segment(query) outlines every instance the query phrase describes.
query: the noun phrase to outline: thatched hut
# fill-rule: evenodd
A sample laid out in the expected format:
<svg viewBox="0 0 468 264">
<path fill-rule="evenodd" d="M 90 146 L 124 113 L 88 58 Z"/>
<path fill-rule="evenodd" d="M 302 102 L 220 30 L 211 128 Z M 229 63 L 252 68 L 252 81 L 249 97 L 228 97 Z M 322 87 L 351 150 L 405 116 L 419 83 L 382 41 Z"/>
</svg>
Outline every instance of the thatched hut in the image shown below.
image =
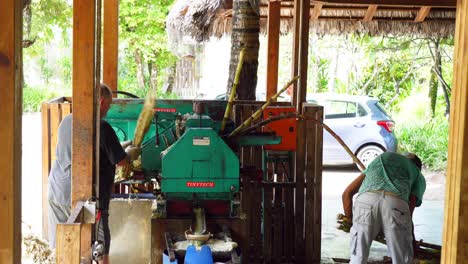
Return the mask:
<svg viewBox="0 0 468 264">
<path fill-rule="evenodd" d="M 350 4 L 337 4 L 312 1 L 310 9 L 310 33 L 321 35 L 340 35 L 358 32 L 375 36 L 380 35 L 415 35 L 427 37 L 450 37 L 454 35 L 455 17 L 456 10 L 454 6 L 444 6 L 432 7 L 380 5 Z M 232 0 L 177 0 L 169 14 L 166 21 L 168 36 L 175 43 L 190 39 L 200 42 L 205 41 L 212 37 L 220 37 L 231 32 L 232 28 L 231 20 L 232 14 Z M 283 35 L 290 32 L 293 26 L 294 1 L 281 1 L 281 22 L 280 30 Z M 268 1 L 260 0 L 260 24 L 262 33 L 266 33 L 268 13 Z"/>
</svg>

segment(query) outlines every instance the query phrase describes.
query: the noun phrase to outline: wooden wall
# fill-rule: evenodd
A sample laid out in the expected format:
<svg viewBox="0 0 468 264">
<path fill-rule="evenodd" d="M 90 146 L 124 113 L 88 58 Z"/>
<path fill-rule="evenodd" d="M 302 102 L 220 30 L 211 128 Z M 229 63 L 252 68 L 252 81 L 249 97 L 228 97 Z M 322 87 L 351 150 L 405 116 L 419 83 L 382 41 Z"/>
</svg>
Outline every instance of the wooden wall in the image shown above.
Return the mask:
<svg viewBox="0 0 468 264">
<path fill-rule="evenodd" d="M 453 83 L 452 106 L 450 117 L 450 126 L 447 175 L 446 194 L 444 223 L 442 263 L 466 263 L 468 258 L 468 147 L 468 129 L 467 125 L 468 109 L 467 101 L 468 97 L 468 1 L 464 0 L 458 0 L 457 5 L 456 31 L 455 38 L 454 71 Z"/>
<path fill-rule="evenodd" d="M 63 98 L 59 98 L 42 104 L 41 108 L 42 130 L 42 207 L 43 217 L 42 228 L 43 238 L 48 239 L 48 204 L 47 191 L 49 173 L 53 162 L 56 158 L 56 154 L 55 151 L 58 138 L 58 126 L 64 117 L 71 113 L 71 99 Z"/>
<path fill-rule="evenodd" d="M 22 32 L 22 1 L 16 0 L 2 0 L 0 3 L 0 125 L 0 138 L 2 153 L 0 161 L 0 263 L 5 264 L 15 264 L 21 262 L 21 137 L 22 131 L 21 127 L 22 101 L 22 82 L 21 78 L 22 64 L 22 50 L 21 46 Z"/>
</svg>

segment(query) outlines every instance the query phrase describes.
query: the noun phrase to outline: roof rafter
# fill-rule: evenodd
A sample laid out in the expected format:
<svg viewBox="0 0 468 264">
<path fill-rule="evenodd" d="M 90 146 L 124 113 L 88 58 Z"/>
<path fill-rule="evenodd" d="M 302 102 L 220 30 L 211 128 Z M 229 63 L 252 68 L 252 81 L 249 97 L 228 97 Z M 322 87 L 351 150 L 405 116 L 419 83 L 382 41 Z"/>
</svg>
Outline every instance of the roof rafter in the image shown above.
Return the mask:
<svg viewBox="0 0 468 264">
<path fill-rule="evenodd" d="M 369 6 L 366 13 L 364 18 L 363 19 L 364 22 L 370 22 L 372 19 L 377 9 L 378 5 L 369 5 Z"/>
<path fill-rule="evenodd" d="M 321 3 L 315 3 L 314 6 L 311 16 L 311 20 L 313 21 L 318 20 L 319 17 L 322 9 L 323 4 Z"/>
<path fill-rule="evenodd" d="M 429 6 L 423 6 L 425 7 L 421 7 L 417 14 L 416 18 L 415 18 L 414 22 L 422 22 L 424 21 L 426 17 L 429 13 L 431 9 L 431 7 Z"/>
</svg>

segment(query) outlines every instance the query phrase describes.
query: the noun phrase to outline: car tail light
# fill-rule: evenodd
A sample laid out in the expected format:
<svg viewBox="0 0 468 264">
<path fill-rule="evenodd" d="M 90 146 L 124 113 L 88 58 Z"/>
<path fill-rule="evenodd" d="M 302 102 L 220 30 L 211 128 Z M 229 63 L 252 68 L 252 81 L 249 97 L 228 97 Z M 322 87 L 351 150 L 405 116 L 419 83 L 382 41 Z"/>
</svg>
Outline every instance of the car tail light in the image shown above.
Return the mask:
<svg viewBox="0 0 468 264">
<path fill-rule="evenodd" d="M 391 133 L 392 131 L 393 133 L 394 126 L 394 122 L 392 121 L 383 120 L 381 121 L 377 121 L 377 124 L 381 126 L 386 130 Z"/>
</svg>

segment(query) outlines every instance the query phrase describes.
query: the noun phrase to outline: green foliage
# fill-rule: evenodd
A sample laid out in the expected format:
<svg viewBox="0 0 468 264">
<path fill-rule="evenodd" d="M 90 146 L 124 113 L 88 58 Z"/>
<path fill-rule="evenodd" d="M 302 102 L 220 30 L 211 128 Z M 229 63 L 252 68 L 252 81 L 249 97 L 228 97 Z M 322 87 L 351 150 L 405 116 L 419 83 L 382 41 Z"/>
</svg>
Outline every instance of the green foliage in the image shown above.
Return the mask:
<svg viewBox="0 0 468 264">
<path fill-rule="evenodd" d="M 126 81 L 121 79 L 126 90 L 136 90 L 137 86 L 137 79 L 132 76 L 137 76 L 137 67 L 134 54 L 139 53 L 142 59 L 141 63 L 146 69 L 143 73 L 145 77 L 145 87 L 138 87 L 144 91 L 150 88 L 149 80 L 151 74 L 151 67 L 156 67 L 158 87 L 162 87 L 165 71 L 162 70 L 175 64 L 176 58 L 169 50 L 167 42 L 167 36 L 165 30 L 165 19 L 174 0 L 150 0 L 146 1 L 126 0 L 122 0 L 119 4 L 119 19 L 120 29 L 119 33 L 121 43 L 124 47 L 125 64 L 127 69 L 120 73 L 119 77 L 129 78 Z"/>
<path fill-rule="evenodd" d="M 416 153 L 421 159 L 424 165 L 431 170 L 446 170 L 448 143 L 448 131 L 449 125 L 447 120 L 442 117 L 438 117 L 429 122 L 409 123 L 397 126 L 395 132 L 399 142 L 399 147 L 400 151 L 408 151 Z"/>
<path fill-rule="evenodd" d="M 65 0 L 31 0 L 31 10 L 32 14 L 30 26 L 26 23 L 25 22 L 25 27 L 31 26 L 30 27 L 30 32 L 24 30 L 29 34 L 25 34 L 24 38 L 35 40 L 34 44 L 26 50 L 33 56 L 43 55 L 47 44 L 48 44 L 56 37 L 57 33 L 62 34 L 61 39 L 68 38 L 67 30 L 71 28 L 72 22 L 72 6 Z"/>
<path fill-rule="evenodd" d="M 59 96 L 57 92 L 50 89 L 44 88 L 33 88 L 26 86 L 23 90 L 23 111 L 26 112 L 36 112 L 40 111 L 40 108 L 42 103 L 52 99 Z"/>
<path fill-rule="evenodd" d="M 325 58 L 319 58 L 318 61 L 317 83 L 317 91 L 320 92 L 325 92 L 328 90 L 329 78 L 328 73 L 328 69 L 330 65 L 330 60 L 329 60 Z"/>
</svg>

